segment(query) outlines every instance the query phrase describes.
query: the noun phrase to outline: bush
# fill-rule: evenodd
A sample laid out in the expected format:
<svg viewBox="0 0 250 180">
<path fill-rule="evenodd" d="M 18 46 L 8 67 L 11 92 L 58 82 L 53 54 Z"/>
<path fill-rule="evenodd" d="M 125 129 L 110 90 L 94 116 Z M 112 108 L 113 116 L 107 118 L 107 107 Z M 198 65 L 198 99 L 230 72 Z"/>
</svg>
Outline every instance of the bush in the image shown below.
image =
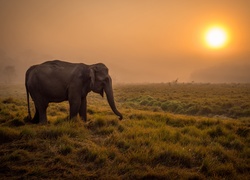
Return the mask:
<svg viewBox="0 0 250 180">
<path fill-rule="evenodd" d="M 183 107 L 181 103 L 181 102 L 173 100 L 174 101 L 168 101 L 161 104 L 161 106 L 162 110 L 167 111 L 178 113 L 181 113 L 183 111 Z"/>
<path fill-rule="evenodd" d="M 194 115 L 198 113 L 200 109 L 199 108 L 197 105 L 191 105 L 193 106 L 188 107 L 186 111 L 187 114 Z"/>
<path fill-rule="evenodd" d="M 140 105 L 144 105 L 144 106 L 148 105 L 149 101 L 148 103 L 148 100 L 142 100 L 140 103 Z"/>
<path fill-rule="evenodd" d="M 163 111 L 167 111 L 168 109 L 168 102 L 165 102 L 161 104 L 161 107 Z"/>
</svg>

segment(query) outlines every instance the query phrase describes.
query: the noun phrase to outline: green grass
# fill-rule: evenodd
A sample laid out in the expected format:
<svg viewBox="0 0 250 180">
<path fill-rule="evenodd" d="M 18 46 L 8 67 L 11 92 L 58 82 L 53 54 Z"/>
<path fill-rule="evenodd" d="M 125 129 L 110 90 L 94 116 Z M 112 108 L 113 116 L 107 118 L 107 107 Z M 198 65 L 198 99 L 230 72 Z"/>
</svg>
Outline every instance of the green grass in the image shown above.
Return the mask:
<svg viewBox="0 0 250 180">
<path fill-rule="evenodd" d="M 35 125 L 26 121 L 27 112 L 25 92 L 23 86 L 0 86 L 0 178 L 7 179 L 91 179 L 97 178 L 108 179 L 250 179 L 250 116 L 249 112 L 250 102 L 250 84 L 244 84 L 153 84 L 145 84 L 143 85 L 125 85 L 115 86 L 114 90 L 117 106 L 124 116 L 124 120 L 120 121 L 112 112 L 106 100 L 91 92 L 88 98 L 88 119 L 86 123 L 77 118 L 68 121 L 69 107 L 67 102 L 50 104 L 48 111 L 49 124 L 45 125 Z M 34 113 L 34 108 L 32 103 L 32 113 Z"/>
</svg>

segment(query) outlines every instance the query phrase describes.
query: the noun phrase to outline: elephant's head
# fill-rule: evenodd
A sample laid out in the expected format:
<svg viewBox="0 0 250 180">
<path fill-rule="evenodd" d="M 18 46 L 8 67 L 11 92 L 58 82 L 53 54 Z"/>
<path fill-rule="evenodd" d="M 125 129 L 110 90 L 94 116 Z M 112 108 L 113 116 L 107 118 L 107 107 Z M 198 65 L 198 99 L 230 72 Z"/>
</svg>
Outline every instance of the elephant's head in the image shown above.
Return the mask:
<svg viewBox="0 0 250 180">
<path fill-rule="evenodd" d="M 118 116 L 121 121 L 123 117 L 122 115 L 117 109 L 115 105 L 113 92 L 112 85 L 112 80 L 108 73 L 108 69 L 104 64 L 100 63 L 89 66 L 91 67 L 90 68 L 90 76 L 91 80 L 90 84 L 90 88 L 93 92 L 98 93 L 102 96 L 103 96 L 104 92 L 105 92 L 109 104 L 114 113 Z"/>
</svg>

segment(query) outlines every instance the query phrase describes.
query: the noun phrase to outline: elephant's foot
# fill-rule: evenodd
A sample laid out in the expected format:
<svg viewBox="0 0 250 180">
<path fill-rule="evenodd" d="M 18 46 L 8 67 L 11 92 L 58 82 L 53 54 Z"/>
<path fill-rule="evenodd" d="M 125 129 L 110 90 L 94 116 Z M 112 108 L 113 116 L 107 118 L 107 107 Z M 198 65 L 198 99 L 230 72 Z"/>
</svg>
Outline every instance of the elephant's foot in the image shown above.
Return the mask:
<svg viewBox="0 0 250 180">
<path fill-rule="evenodd" d="M 33 118 L 31 121 L 31 123 L 36 124 L 40 123 L 39 122 L 39 119 L 37 118 Z"/>
<path fill-rule="evenodd" d="M 44 125 L 48 124 L 47 121 L 40 121 L 39 123 L 40 125 Z"/>
<path fill-rule="evenodd" d="M 40 118 L 39 123 L 39 124 L 43 124 L 41 125 L 46 124 L 47 124 L 48 120 L 47 122 L 47 118 Z"/>
</svg>

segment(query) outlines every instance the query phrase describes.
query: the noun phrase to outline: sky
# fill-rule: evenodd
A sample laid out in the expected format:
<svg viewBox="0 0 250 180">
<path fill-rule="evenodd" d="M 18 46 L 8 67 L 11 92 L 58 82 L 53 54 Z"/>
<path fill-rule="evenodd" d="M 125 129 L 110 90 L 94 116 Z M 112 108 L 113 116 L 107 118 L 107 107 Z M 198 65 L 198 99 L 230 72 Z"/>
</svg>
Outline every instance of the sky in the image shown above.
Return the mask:
<svg viewBox="0 0 250 180">
<path fill-rule="evenodd" d="M 178 79 L 178 82 L 241 83 L 250 82 L 250 1 L 246 0 L 178 0 L 174 1 L 166 0 L 69 0 L 0 0 L 0 81 L 23 81 L 25 72 L 29 66 L 49 60 L 58 59 L 73 62 L 79 62 L 87 64 L 94 64 L 100 62 L 106 64 L 115 83 L 158 83 L 171 82 Z M 205 33 L 211 26 L 221 26 L 227 34 L 227 42 L 222 48 L 212 48 L 204 41 Z"/>
</svg>

